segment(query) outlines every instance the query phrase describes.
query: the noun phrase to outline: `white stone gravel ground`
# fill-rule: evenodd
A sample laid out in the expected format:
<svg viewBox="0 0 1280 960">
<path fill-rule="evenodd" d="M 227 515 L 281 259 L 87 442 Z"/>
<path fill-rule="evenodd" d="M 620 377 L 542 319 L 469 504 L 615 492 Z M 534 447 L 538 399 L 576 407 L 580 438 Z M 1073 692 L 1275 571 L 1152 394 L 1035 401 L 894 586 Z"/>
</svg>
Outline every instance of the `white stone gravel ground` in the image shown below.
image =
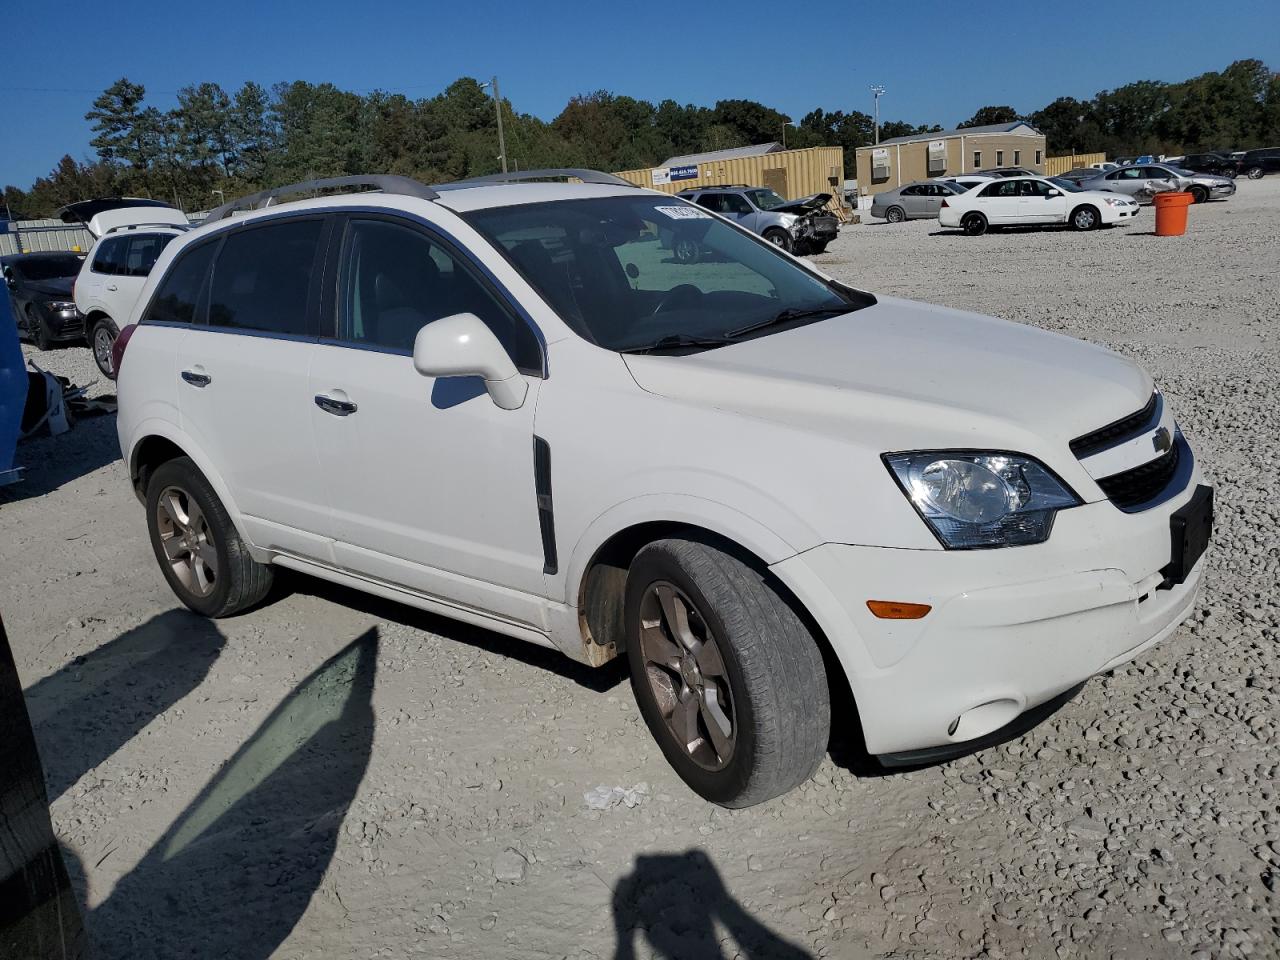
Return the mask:
<svg viewBox="0 0 1280 960">
<path fill-rule="evenodd" d="M 1132 227 L 1086 234 L 1043 230 L 964 238 L 926 222 L 851 226 L 819 261 L 833 274 L 870 289 L 994 314 L 1103 343 L 1145 364 L 1165 389 L 1217 488 L 1218 526 L 1206 591 L 1190 623 L 1138 661 L 1090 683 L 1076 700 L 1019 740 L 965 759 L 903 775 L 874 776 L 846 738 L 809 784 L 773 803 L 734 813 L 703 804 L 672 775 L 643 727 L 619 666 L 594 672 L 494 635 L 303 579 L 260 610 L 211 625 L 179 612 L 148 551 L 142 511 L 127 487 L 109 417 L 22 449 L 29 480 L 0 499 L 0 604 L 25 682 L 51 786 L 53 820 L 69 854 L 99 957 L 569 957 L 735 957 L 1264 957 L 1280 955 L 1280 695 L 1277 690 L 1280 302 L 1280 177 L 1241 184 L 1234 200 L 1194 207 L 1187 238 L 1153 238 L 1150 209 Z M 83 381 L 94 376 L 87 350 L 67 348 L 39 359 Z M 642 802 L 590 809 L 585 793 L 648 783 Z M 362 637 L 309 683 L 313 670 Z"/>
</svg>

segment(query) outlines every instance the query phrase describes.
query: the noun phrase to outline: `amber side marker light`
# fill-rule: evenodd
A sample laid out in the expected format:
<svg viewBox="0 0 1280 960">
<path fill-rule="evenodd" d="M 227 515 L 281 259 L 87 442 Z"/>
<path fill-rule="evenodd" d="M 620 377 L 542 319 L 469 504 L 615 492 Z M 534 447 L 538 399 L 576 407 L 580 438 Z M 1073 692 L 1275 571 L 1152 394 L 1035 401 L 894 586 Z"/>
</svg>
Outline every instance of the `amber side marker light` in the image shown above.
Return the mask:
<svg viewBox="0 0 1280 960">
<path fill-rule="evenodd" d="M 921 619 L 930 612 L 932 606 L 925 604 L 872 600 L 867 600 L 867 606 L 875 617 L 883 619 Z"/>
</svg>

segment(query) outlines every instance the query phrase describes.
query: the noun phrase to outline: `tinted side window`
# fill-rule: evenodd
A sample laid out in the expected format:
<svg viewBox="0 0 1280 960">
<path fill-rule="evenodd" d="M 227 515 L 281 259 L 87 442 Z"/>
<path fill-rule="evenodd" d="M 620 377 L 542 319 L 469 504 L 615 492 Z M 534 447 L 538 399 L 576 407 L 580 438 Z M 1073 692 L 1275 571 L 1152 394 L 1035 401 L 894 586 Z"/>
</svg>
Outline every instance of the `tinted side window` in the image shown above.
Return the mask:
<svg viewBox="0 0 1280 960">
<path fill-rule="evenodd" d="M 738 195 L 732 194 L 726 194 L 722 196 L 723 207 L 724 211 L 733 214 L 747 214 L 752 212 L 752 208 L 749 202 L 744 198 Z"/>
<path fill-rule="evenodd" d="M 415 229 L 384 221 L 352 220 L 344 237 L 339 337 L 351 343 L 411 353 L 418 330 L 432 321 L 466 311 L 477 315 L 498 337 L 518 367 L 529 370 L 541 370 L 541 358 L 536 339 L 526 323 L 513 315 L 467 267 L 455 259 L 445 247 Z"/>
<path fill-rule="evenodd" d="M 217 245 L 216 241 L 203 244 L 180 254 L 160 283 L 159 288 L 149 306 L 142 322 L 190 323 L 194 320 L 197 303 Z"/>
<path fill-rule="evenodd" d="M 160 253 L 174 236 L 169 234 L 145 234 L 129 238 L 124 273 L 130 276 L 145 277 L 149 274 Z"/>
<path fill-rule="evenodd" d="M 722 211 L 721 197 L 716 194 L 702 194 L 697 198 L 696 203 L 705 208 L 718 212 Z"/>
<path fill-rule="evenodd" d="M 91 268 L 93 272 L 110 275 L 116 275 L 124 272 L 124 266 L 125 252 L 127 240 L 123 238 L 115 238 L 103 241 L 95 254 Z"/>
<path fill-rule="evenodd" d="M 256 226 L 228 235 L 215 262 L 209 300 L 209 326 L 292 335 L 314 334 L 308 321 L 308 305 L 312 273 L 324 221 L 316 218 Z"/>
</svg>

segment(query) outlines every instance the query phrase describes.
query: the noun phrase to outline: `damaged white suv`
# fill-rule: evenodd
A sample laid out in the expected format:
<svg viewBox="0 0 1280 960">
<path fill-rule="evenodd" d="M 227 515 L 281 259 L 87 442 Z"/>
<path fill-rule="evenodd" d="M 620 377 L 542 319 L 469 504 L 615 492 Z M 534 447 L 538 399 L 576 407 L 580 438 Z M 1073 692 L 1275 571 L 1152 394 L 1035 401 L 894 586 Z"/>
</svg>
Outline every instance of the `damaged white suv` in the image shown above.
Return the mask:
<svg viewBox="0 0 1280 960">
<path fill-rule="evenodd" d="M 731 807 L 781 795 L 810 776 L 827 749 L 833 693 L 851 693 L 867 750 L 893 764 L 938 758 L 1008 736 L 1094 675 L 1126 661 L 1175 630 L 1195 601 L 1212 520 L 1212 496 L 1168 406 L 1145 371 L 1113 352 L 1027 326 L 851 289 L 707 209 L 591 171 L 539 171 L 431 187 L 397 177 L 344 178 L 285 188 L 230 204 L 165 248 L 117 345 L 120 441 L 162 571 L 183 603 L 207 616 L 226 616 L 264 599 L 276 564 L 456 618 L 599 665 L 624 653 L 641 712 L 675 771 L 701 796 Z M 708 254 L 682 263 L 659 238 L 674 233 Z M 279 195 L 348 190 L 285 204 Z"/>
</svg>

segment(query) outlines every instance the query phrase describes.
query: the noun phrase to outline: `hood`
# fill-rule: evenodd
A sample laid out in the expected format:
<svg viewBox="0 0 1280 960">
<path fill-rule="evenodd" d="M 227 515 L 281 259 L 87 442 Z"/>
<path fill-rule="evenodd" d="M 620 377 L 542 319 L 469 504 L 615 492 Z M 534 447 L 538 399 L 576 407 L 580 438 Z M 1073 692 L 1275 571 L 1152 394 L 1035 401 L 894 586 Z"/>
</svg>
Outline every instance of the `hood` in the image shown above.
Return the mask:
<svg viewBox="0 0 1280 960">
<path fill-rule="evenodd" d="M 55 299 L 70 299 L 76 277 L 64 277 L 28 282 L 27 287 L 32 293 Z"/>
<path fill-rule="evenodd" d="M 882 297 L 876 304 L 836 318 L 688 356 L 626 355 L 625 360 L 640 388 L 662 396 L 728 410 L 874 446 L 878 451 L 957 447 L 1006 449 L 1051 458 L 1066 454 L 1070 440 L 1142 409 L 1154 388 L 1151 378 L 1134 363 L 1106 349 L 1030 326 L 911 301 Z"/>
<path fill-rule="evenodd" d="M 773 208 L 767 212 L 803 214 L 815 212 L 825 207 L 832 200 L 832 195 L 828 193 L 817 193 Z"/>
</svg>

